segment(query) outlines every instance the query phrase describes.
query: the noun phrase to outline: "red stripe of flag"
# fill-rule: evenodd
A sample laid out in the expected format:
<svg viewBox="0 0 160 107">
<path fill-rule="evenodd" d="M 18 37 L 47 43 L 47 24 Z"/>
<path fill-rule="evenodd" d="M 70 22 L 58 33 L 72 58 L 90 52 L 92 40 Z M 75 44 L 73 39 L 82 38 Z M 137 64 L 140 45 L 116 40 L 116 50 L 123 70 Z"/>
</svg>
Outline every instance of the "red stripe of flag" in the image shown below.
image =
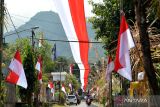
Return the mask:
<svg viewBox="0 0 160 107">
<path fill-rule="evenodd" d="M 87 32 L 86 27 L 84 9 L 84 1 L 82 0 L 69 0 L 70 10 L 72 18 L 72 19 L 74 26 L 77 36 L 78 40 L 81 41 L 89 41 Z M 80 42 L 79 45 L 80 43 L 80 53 L 82 62 L 84 65 L 85 70 L 84 77 L 84 82 L 85 88 L 88 83 L 89 68 L 88 61 L 88 57 L 89 43 L 84 43 Z"/>
</svg>

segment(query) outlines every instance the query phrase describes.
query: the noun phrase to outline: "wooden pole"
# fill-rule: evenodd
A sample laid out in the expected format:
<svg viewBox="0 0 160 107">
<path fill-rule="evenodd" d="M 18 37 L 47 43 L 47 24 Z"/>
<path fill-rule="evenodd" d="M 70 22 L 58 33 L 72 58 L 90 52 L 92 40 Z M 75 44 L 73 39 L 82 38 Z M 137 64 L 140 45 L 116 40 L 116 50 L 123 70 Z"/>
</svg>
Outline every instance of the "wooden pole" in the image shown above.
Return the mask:
<svg viewBox="0 0 160 107">
<path fill-rule="evenodd" d="M 2 83 L 2 57 L 3 43 L 3 32 L 4 18 L 4 0 L 0 0 L 0 92 L 2 92 L 2 85 L 1 87 Z M 0 106 L 1 107 L 2 106 L 1 101 L 2 103 L 2 99 L 1 98 L 2 98 L 0 93 Z"/>
<path fill-rule="evenodd" d="M 111 72 L 109 85 L 109 103 L 110 107 L 112 107 L 112 72 Z"/>
</svg>

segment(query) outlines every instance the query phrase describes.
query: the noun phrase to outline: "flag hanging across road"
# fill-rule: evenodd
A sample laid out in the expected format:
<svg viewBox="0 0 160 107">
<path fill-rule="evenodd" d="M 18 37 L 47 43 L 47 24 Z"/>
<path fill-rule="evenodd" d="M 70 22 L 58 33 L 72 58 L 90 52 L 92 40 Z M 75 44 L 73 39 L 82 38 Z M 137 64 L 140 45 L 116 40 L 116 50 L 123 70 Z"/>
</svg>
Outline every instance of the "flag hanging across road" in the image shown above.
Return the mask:
<svg viewBox="0 0 160 107">
<path fill-rule="evenodd" d="M 110 77 L 112 72 L 114 69 L 114 62 L 112 60 L 111 56 L 108 56 L 108 59 L 106 71 L 106 80 L 109 81 L 110 81 Z"/>
<path fill-rule="evenodd" d="M 115 65 L 115 71 L 119 73 L 122 76 L 131 81 L 132 79 L 131 70 L 129 50 L 133 47 L 135 46 L 133 40 L 133 39 L 130 32 L 128 25 L 124 16 L 125 15 L 122 15 L 121 20 L 119 35 L 118 39 L 118 43 L 116 52 Z"/>
<path fill-rule="evenodd" d="M 75 61 L 78 65 L 80 70 L 80 74 L 81 86 L 84 91 L 86 90 L 86 87 L 88 83 L 89 67 L 88 60 L 89 42 L 86 26 L 85 16 L 84 11 L 84 0 L 53 0 L 56 8 L 59 15 L 64 29 L 67 37 L 69 41 L 78 41 L 76 42 L 69 42 L 70 44 L 71 50 Z"/>
<path fill-rule="evenodd" d="M 41 84 L 42 84 L 42 57 L 40 56 L 39 55 L 38 59 L 35 69 L 38 70 L 38 79 Z"/>
<path fill-rule="evenodd" d="M 27 88 L 28 85 L 27 84 L 26 76 L 25 75 L 24 70 L 21 59 L 20 52 L 17 50 L 14 57 L 11 62 L 9 66 L 9 74 L 6 78 L 6 81 L 13 84 L 16 84 L 22 87 Z"/>
</svg>

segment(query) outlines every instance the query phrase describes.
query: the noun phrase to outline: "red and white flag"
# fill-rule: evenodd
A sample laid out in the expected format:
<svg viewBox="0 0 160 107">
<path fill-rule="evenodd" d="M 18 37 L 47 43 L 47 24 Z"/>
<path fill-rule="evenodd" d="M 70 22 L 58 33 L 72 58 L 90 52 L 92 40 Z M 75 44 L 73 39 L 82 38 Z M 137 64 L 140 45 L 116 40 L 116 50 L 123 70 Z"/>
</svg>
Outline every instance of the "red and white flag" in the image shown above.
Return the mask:
<svg viewBox="0 0 160 107">
<path fill-rule="evenodd" d="M 42 57 L 40 56 L 39 55 L 38 59 L 35 69 L 38 70 L 38 79 L 41 84 L 42 84 Z"/>
<path fill-rule="evenodd" d="M 74 68 L 73 64 L 70 64 L 70 73 L 72 76 L 73 72 L 73 66 Z"/>
<path fill-rule="evenodd" d="M 73 91 L 73 88 L 71 83 L 69 83 L 70 90 Z"/>
<path fill-rule="evenodd" d="M 66 92 L 64 84 L 62 84 L 62 86 L 61 90 L 66 94 Z"/>
<path fill-rule="evenodd" d="M 56 8 L 59 15 L 64 29 L 67 37 L 69 41 L 78 41 L 76 42 L 69 42 L 70 44 L 71 50 L 75 61 L 78 65 L 80 70 L 80 75 L 81 85 L 82 89 L 86 90 L 86 87 L 88 83 L 89 68 L 88 59 L 89 44 L 88 33 L 87 33 L 85 17 L 84 10 L 84 0 L 53 0 Z"/>
<path fill-rule="evenodd" d="M 124 16 L 122 14 L 121 20 L 120 29 L 119 33 L 118 42 L 115 61 L 114 64 L 115 62 L 115 71 L 117 72 L 122 76 L 131 81 L 132 79 L 131 70 L 130 59 L 130 55 L 129 50 L 133 47 L 135 46 L 133 40 L 133 39 L 130 32 L 128 25 Z"/>
<path fill-rule="evenodd" d="M 55 87 L 54 86 L 52 82 L 51 81 L 48 83 L 48 87 L 51 89 Z"/>
<path fill-rule="evenodd" d="M 27 88 L 28 85 L 27 84 L 26 76 L 25 75 L 24 70 L 21 59 L 20 52 L 17 50 L 14 57 L 11 62 L 9 66 L 9 74 L 6 78 L 6 81 L 11 83 L 14 84 L 18 85 L 22 87 Z"/>
<path fill-rule="evenodd" d="M 111 72 L 114 70 L 114 62 L 112 60 L 111 56 L 109 56 L 108 59 L 106 71 L 106 80 L 109 81 L 110 81 Z"/>
<path fill-rule="evenodd" d="M 52 93 L 54 93 L 54 86 L 53 82 L 50 81 L 48 84 L 48 86 L 51 90 Z"/>
</svg>

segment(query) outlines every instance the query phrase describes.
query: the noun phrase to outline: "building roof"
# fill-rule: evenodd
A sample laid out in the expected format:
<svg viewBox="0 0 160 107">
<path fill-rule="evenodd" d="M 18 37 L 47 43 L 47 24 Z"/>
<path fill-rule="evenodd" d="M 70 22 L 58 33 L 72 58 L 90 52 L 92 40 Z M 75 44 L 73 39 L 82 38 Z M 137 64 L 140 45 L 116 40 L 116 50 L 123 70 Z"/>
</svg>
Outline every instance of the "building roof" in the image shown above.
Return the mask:
<svg viewBox="0 0 160 107">
<path fill-rule="evenodd" d="M 51 72 L 52 77 L 53 76 L 58 75 L 60 75 L 60 72 Z M 65 72 L 61 72 L 61 75 L 66 75 L 68 73 Z"/>
</svg>

